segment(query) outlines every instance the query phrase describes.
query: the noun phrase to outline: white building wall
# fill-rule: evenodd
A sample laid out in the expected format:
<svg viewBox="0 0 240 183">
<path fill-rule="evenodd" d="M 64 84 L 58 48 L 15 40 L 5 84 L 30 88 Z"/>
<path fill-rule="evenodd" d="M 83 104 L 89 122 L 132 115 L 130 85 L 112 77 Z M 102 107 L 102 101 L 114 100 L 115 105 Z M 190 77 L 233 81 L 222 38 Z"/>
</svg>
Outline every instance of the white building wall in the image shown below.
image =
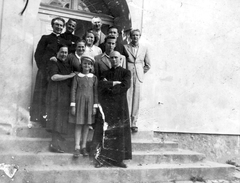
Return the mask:
<svg viewBox="0 0 240 183">
<path fill-rule="evenodd" d="M 143 129 L 152 128 L 164 131 L 218 133 L 240 134 L 240 71 L 240 53 L 239 49 L 240 47 L 240 2 L 236 0 L 229 1 L 223 0 L 193 0 L 172 0 L 168 1 L 160 0 L 152 0 L 148 1 L 144 0 L 144 6 L 137 0 L 128 0 L 130 10 L 132 13 L 133 26 L 140 26 L 140 16 L 136 16 L 136 8 L 139 12 L 143 6 L 142 43 L 149 45 L 152 61 L 152 68 L 146 75 L 143 87 L 139 124 Z"/>
<path fill-rule="evenodd" d="M 1 18 L 1 32 L 0 69 L 0 76 L 1 80 L 0 85 L 1 90 L 0 99 L 0 127 L 3 128 L 7 124 L 13 126 L 22 122 L 25 123 L 28 119 L 28 107 L 30 102 L 31 96 L 32 78 L 33 34 L 34 23 L 35 23 L 40 1 L 38 0 L 33 1 L 29 1 L 28 7 L 21 17 L 20 13 L 24 7 L 26 1 L 6 0 L 2 1 L 3 6 L 2 10 L 3 10 Z"/>
</svg>

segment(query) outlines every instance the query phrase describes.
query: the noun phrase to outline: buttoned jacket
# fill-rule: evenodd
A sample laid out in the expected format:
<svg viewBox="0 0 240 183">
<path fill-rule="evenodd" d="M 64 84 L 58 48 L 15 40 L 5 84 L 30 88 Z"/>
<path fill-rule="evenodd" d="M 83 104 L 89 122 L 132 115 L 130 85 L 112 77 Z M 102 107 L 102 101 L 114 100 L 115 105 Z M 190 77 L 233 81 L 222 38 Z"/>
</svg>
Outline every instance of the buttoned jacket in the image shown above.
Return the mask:
<svg viewBox="0 0 240 183">
<path fill-rule="evenodd" d="M 126 51 L 128 55 L 128 58 L 126 58 L 127 64 L 127 69 L 131 71 L 135 71 L 138 79 L 141 82 L 143 82 L 144 74 L 145 73 L 149 70 L 151 66 L 150 64 L 150 60 L 148 51 L 147 47 L 146 47 L 142 45 L 140 43 L 136 53 L 135 54 L 133 48 L 132 44 L 126 44 L 128 45 L 124 45 Z"/>
</svg>

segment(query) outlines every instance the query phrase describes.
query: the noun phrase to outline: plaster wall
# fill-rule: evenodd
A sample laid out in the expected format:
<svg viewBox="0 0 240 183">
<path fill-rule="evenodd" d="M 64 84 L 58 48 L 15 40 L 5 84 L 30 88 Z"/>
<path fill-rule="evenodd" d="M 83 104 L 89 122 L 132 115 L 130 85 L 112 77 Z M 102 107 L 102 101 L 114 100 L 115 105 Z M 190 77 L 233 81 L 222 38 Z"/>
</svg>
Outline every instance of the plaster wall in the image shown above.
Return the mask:
<svg viewBox="0 0 240 183">
<path fill-rule="evenodd" d="M 13 126 L 22 122 L 26 123 L 28 120 L 28 108 L 31 98 L 32 76 L 32 71 L 33 35 L 32 33 L 38 10 L 40 1 L 38 0 L 30 1 L 26 10 L 22 16 L 20 13 L 24 7 L 26 1 L 7 0 L 3 0 L 2 3 L 1 29 L 1 33 L 0 68 L 0 76 L 1 80 L 0 85 L 1 90 L 0 91 L 0 109 L 1 113 L 0 118 L 0 128 L 8 128 L 8 126 Z"/>
<path fill-rule="evenodd" d="M 240 46 L 240 16 L 239 12 L 240 6 L 240 2 L 236 0 L 229 1 L 223 0 L 196 0 L 192 1 L 188 0 L 173 0 L 169 1 L 159 0 L 144 1 L 132 0 L 128 0 L 131 16 L 132 14 L 133 27 L 142 29 L 141 43 L 148 45 L 151 56 L 152 66 L 151 70 L 146 74 L 142 92 L 139 126 L 143 129 L 156 129 L 160 131 L 182 132 L 219 133 L 240 134 L 240 99 L 239 95 L 240 91 L 240 61 L 239 63 L 240 54 L 239 50 Z M 141 11 L 143 16 L 142 21 L 140 16 Z"/>
</svg>

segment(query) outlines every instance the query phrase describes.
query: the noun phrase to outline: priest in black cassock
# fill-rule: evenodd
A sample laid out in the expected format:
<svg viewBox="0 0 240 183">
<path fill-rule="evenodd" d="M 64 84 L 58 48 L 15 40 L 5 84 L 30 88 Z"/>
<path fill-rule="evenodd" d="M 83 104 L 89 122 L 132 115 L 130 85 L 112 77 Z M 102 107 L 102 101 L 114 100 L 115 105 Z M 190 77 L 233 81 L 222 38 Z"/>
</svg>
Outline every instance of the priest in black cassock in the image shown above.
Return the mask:
<svg viewBox="0 0 240 183">
<path fill-rule="evenodd" d="M 110 59 L 112 66 L 110 70 L 103 72 L 102 76 L 99 82 L 99 98 L 105 118 L 105 128 L 103 131 L 103 135 L 101 144 L 97 150 L 95 157 L 96 163 L 95 167 L 99 168 L 100 167 L 105 165 L 110 166 L 115 166 L 124 168 L 128 167 L 123 162 L 123 160 L 132 159 L 131 134 L 130 129 L 130 125 L 128 107 L 126 93 L 130 86 L 131 75 L 130 71 L 120 67 L 121 59 L 120 61 L 121 55 L 118 51 L 113 51 L 110 55 Z"/>
</svg>

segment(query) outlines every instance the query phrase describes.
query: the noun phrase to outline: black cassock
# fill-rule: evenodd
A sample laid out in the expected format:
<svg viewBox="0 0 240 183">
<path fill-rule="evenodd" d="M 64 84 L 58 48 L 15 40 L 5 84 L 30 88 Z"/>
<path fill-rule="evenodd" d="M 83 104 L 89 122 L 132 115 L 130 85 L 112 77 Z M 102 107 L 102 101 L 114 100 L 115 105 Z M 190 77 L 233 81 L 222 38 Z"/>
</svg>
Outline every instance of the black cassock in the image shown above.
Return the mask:
<svg viewBox="0 0 240 183">
<path fill-rule="evenodd" d="M 93 139 L 93 145 L 97 146 L 98 141 L 100 145 L 97 148 L 97 152 L 95 156 L 97 161 L 104 164 L 108 164 L 122 162 L 122 160 L 132 159 L 131 135 L 130 128 L 129 113 L 128 109 L 126 93 L 130 86 L 131 72 L 121 67 L 117 67 L 116 69 L 113 68 L 107 71 L 103 72 L 102 78 L 99 82 L 99 100 L 103 110 L 105 116 L 105 120 L 108 124 L 108 129 L 104 132 L 102 131 L 103 125 L 99 119 L 100 115 L 96 115 L 96 120 L 95 133 Z M 113 81 L 121 81 L 121 84 L 113 86 Z"/>
</svg>

